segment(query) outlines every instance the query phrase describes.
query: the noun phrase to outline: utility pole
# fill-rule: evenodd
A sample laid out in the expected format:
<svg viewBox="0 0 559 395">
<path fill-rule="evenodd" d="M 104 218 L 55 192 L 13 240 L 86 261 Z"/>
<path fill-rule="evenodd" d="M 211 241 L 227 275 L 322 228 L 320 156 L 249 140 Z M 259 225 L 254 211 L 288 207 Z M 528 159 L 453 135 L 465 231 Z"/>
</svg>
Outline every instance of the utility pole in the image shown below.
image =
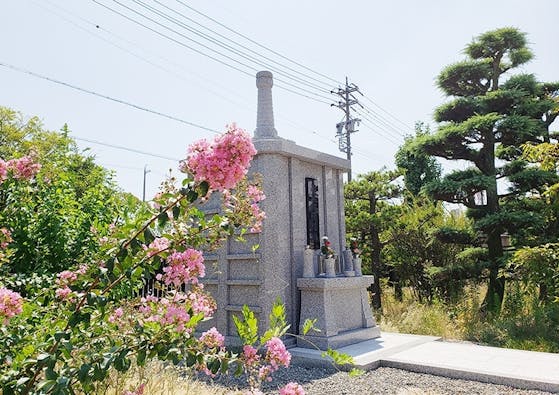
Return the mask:
<svg viewBox="0 0 559 395">
<path fill-rule="evenodd" d="M 145 201 L 146 189 L 146 177 L 147 173 L 151 172 L 152 171 L 147 169 L 147 164 L 144 165 L 143 174 L 143 194 L 142 201 L 146 202 Z"/>
<path fill-rule="evenodd" d="M 336 125 L 337 130 L 336 137 L 338 138 L 339 148 L 340 151 L 346 153 L 347 159 L 351 162 L 352 151 L 351 148 L 351 134 L 357 131 L 355 128 L 361 120 L 357 118 L 353 118 L 351 114 L 352 106 L 357 105 L 362 106 L 352 94 L 354 92 L 360 93 L 359 88 L 354 84 L 348 84 L 348 79 L 346 76 L 345 89 L 339 88 L 330 92 L 337 95 L 342 99 L 337 104 L 333 104 L 330 106 L 335 106 L 341 109 L 345 115 L 345 122 L 341 122 Z M 348 182 L 352 180 L 351 168 L 348 173 Z"/>
</svg>

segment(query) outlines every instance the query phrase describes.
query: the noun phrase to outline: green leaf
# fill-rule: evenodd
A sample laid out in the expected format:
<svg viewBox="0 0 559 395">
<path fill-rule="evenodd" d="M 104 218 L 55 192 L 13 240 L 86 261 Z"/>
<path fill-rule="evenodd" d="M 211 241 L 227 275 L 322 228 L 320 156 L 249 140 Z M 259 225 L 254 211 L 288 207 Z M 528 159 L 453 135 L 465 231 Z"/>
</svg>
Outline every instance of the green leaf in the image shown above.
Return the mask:
<svg viewBox="0 0 559 395">
<path fill-rule="evenodd" d="M 114 257 L 110 257 L 105 263 L 105 265 L 109 272 L 113 272 L 115 264 L 115 259 Z"/>
<path fill-rule="evenodd" d="M 91 365 L 86 363 L 85 363 L 81 365 L 79 370 L 78 373 L 78 380 L 83 383 L 89 381 L 89 373 L 91 369 Z"/>
<path fill-rule="evenodd" d="M 240 338 L 243 340 L 244 344 L 250 345 L 254 344 L 257 340 L 258 336 L 258 324 L 253 312 L 249 308 L 247 305 L 244 305 L 242 309 L 242 314 L 243 318 L 241 319 L 233 314 L 233 320 Z"/>
<path fill-rule="evenodd" d="M 136 362 L 138 366 L 142 366 L 144 365 L 146 360 L 147 352 L 145 348 L 142 348 L 138 350 L 136 357 Z"/>
<path fill-rule="evenodd" d="M 321 354 L 323 358 L 324 357 L 328 356 L 329 357 L 333 360 L 334 364 L 339 365 L 353 365 L 354 363 L 353 357 L 347 354 L 338 352 L 337 350 L 334 350 L 330 348 L 329 347 L 326 351 Z"/>
<path fill-rule="evenodd" d="M 302 329 L 303 335 L 305 335 L 311 330 L 315 331 L 316 332 L 320 332 L 320 329 L 317 328 L 313 325 L 317 322 L 317 319 L 306 319 L 303 325 L 303 331 Z"/>
<path fill-rule="evenodd" d="M 220 370 L 221 366 L 220 360 L 216 358 L 217 359 L 210 360 L 208 364 L 207 365 L 209 370 L 214 374 L 215 374 Z"/>
<path fill-rule="evenodd" d="M 47 393 L 56 385 L 56 381 L 54 380 L 44 380 L 39 383 L 37 387 L 38 390 L 41 390 L 42 393 Z"/>
<path fill-rule="evenodd" d="M 37 359 L 37 362 L 42 363 L 46 363 L 51 356 L 50 354 L 46 353 L 42 353 L 38 355 L 36 359 Z"/>
<path fill-rule="evenodd" d="M 157 218 L 158 220 L 158 224 L 160 227 L 164 227 L 164 226 L 167 222 L 169 218 L 168 217 L 167 213 L 164 211 L 159 214 Z"/>
<path fill-rule="evenodd" d="M 360 376 L 365 373 L 364 370 L 363 370 L 356 368 L 352 368 L 349 372 L 349 376 L 352 377 L 356 377 Z"/>
<path fill-rule="evenodd" d="M 173 217 L 176 221 L 180 216 L 181 212 L 181 210 L 180 206 L 176 205 L 178 206 L 174 206 L 172 210 Z"/>
<path fill-rule="evenodd" d="M 149 227 L 145 229 L 143 233 L 145 243 L 148 245 L 155 240 L 155 236 L 152 230 Z"/>
<path fill-rule="evenodd" d="M 30 380 L 30 378 L 28 377 L 23 377 L 18 380 L 17 379 L 16 386 L 18 386 L 19 387 L 24 385 L 24 384 Z"/>
<path fill-rule="evenodd" d="M 198 188 L 197 188 L 200 195 L 201 196 L 205 197 L 207 194 L 209 190 L 209 183 L 206 181 L 202 181 L 198 186 Z"/>
<path fill-rule="evenodd" d="M 128 349 L 123 349 L 115 359 L 114 364 L 116 370 L 122 372 L 126 371 L 130 368 L 131 364 L 130 358 L 126 358 L 126 356 L 130 350 Z"/>
</svg>

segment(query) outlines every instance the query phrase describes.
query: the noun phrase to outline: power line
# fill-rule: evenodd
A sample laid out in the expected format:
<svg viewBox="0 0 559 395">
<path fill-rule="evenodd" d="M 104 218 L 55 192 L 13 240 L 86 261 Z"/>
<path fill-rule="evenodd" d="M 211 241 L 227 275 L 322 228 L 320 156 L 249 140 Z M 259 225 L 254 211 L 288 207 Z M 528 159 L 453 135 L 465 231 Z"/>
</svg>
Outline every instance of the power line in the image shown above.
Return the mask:
<svg viewBox="0 0 559 395">
<path fill-rule="evenodd" d="M 149 17 L 123 4 L 117 0 L 111 0 L 114 2 L 134 13 L 165 29 L 170 31 L 177 35 L 195 43 L 206 49 L 219 55 L 252 71 L 252 74 L 236 66 L 235 66 L 184 43 L 138 21 L 125 14 L 114 9 L 96 0 L 91 0 L 96 4 L 100 5 L 108 10 L 121 16 L 128 20 L 145 28 L 184 47 L 189 49 L 201 55 L 209 58 L 251 77 L 259 70 L 252 66 L 220 52 L 181 33 L 176 30 Z M 315 96 L 328 100 L 330 98 L 314 92 L 281 79 L 276 79 L 281 83 Z M 322 103 L 329 104 L 329 102 L 313 97 L 301 93 L 292 89 L 276 84 L 280 88 L 290 92 Z"/>
<path fill-rule="evenodd" d="M 87 142 L 116 149 L 122 150 L 135 153 L 144 155 L 154 157 L 171 161 L 178 162 L 182 159 L 173 158 L 162 155 L 136 149 L 118 145 L 112 144 L 107 143 L 95 140 L 79 137 L 73 137 L 75 140 Z"/>
<path fill-rule="evenodd" d="M 328 86 L 328 88 L 322 87 L 299 76 L 289 72 L 282 70 L 248 54 L 233 47 L 216 38 L 186 24 L 162 12 L 156 8 L 148 5 L 144 2 L 140 0 L 131 0 L 135 3 L 178 25 L 202 38 L 211 42 L 244 58 L 250 60 L 279 74 L 317 90 L 325 93 L 329 92 L 330 84 L 326 84 L 319 80 L 315 80 L 320 83 Z M 157 0 L 153 1 L 168 10 L 197 25 L 219 37 L 259 57 L 275 64 L 283 68 L 294 72 L 302 76 L 313 79 L 302 73 L 262 54 L 255 51 L 250 48 L 231 39 L 201 24 L 182 13 L 164 4 Z"/>
<path fill-rule="evenodd" d="M 391 121 L 387 119 L 377 112 L 373 110 L 367 106 L 363 106 L 362 111 L 363 111 L 368 114 L 376 120 L 375 122 L 383 125 L 387 128 L 391 130 L 395 134 L 399 135 L 399 137 L 405 137 L 405 134 L 401 132 L 402 128 L 396 125 Z"/>
<path fill-rule="evenodd" d="M 154 67 L 186 82 L 193 82 L 185 78 L 183 74 L 189 75 L 193 74 L 205 81 L 216 86 L 222 90 L 234 95 L 234 93 L 226 87 L 219 84 L 191 70 L 187 70 L 185 66 L 172 61 L 159 54 L 151 54 L 159 59 L 189 72 L 181 74 L 175 71 L 170 68 L 155 62 L 111 40 L 93 32 L 69 19 L 57 12 L 43 6 L 44 5 L 31 0 L 39 7 L 48 12 L 52 13 L 77 28 L 136 58 L 141 60 Z M 100 30 L 117 39 L 142 50 L 145 52 L 149 52 L 142 48 L 137 44 L 108 30 L 93 22 L 71 12 L 58 5 L 54 4 L 47 0 L 41 0 L 78 19 L 87 25 L 91 26 L 96 30 Z M 213 89 L 206 86 L 203 88 L 208 92 L 238 107 L 246 110 L 253 111 L 248 105 L 248 101 L 244 100 L 242 104 L 225 96 Z"/>
<path fill-rule="evenodd" d="M 150 113 L 185 124 L 191 126 L 218 134 L 221 132 L 171 115 L 170 115 L 138 105 L 132 103 L 121 99 L 115 98 L 93 91 L 62 81 L 27 70 L 4 62 L 0 62 L 0 66 L 22 73 L 26 74 L 45 80 L 86 93 L 128 106 L 143 111 Z"/>
<path fill-rule="evenodd" d="M 364 95 L 365 100 L 369 101 L 369 102 L 396 121 L 400 123 L 402 125 L 408 130 L 412 131 L 413 133 L 413 128 L 412 128 L 397 117 L 386 110 L 379 105 L 371 99 L 368 97 Z"/>
<path fill-rule="evenodd" d="M 396 136 L 388 132 L 390 131 L 385 128 L 387 127 L 374 118 L 371 118 L 366 114 L 361 111 L 357 110 L 356 113 L 361 116 L 363 120 L 368 122 L 372 125 L 376 126 L 378 130 L 377 134 L 381 135 L 384 138 L 389 140 L 394 143 L 399 144 L 400 136 Z"/>
<path fill-rule="evenodd" d="M 281 58 L 290 62 L 298 66 L 315 74 L 325 78 L 336 84 L 341 85 L 340 82 L 326 75 L 320 73 L 312 69 L 277 52 L 266 46 L 259 43 L 245 35 L 227 26 L 213 18 L 205 14 L 186 4 L 180 0 L 176 0 L 178 3 L 211 21 L 215 23 L 229 31 L 266 50 Z"/>
</svg>

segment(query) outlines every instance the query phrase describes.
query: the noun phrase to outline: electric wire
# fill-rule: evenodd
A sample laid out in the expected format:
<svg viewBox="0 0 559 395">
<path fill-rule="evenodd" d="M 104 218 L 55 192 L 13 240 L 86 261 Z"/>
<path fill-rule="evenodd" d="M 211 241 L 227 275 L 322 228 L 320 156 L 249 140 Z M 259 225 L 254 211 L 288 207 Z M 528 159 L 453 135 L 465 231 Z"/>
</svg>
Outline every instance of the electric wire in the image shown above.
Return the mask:
<svg viewBox="0 0 559 395">
<path fill-rule="evenodd" d="M 25 72 L 37 77 L 46 79 L 53 82 L 68 86 L 72 88 L 80 90 L 86 93 L 93 94 L 109 100 L 112 100 L 126 105 L 130 105 L 135 108 L 162 116 L 197 127 L 217 133 L 217 131 L 194 124 L 188 121 L 185 121 L 175 117 L 169 116 L 165 114 L 129 103 L 119 99 L 115 99 L 104 95 L 98 94 L 95 92 L 80 88 L 67 83 L 49 78 L 50 77 L 41 76 L 35 73 L 20 69 L 18 70 L 15 66 L 11 68 L 17 71 Z M 154 66 L 170 73 L 177 77 L 180 77 L 180 75 L 136 54 L 129 50 L 102 37 L 98 36 L 97 37 L 122 50 Z M 336 141 L 319 134 L 312 130 L 305 128 L 311 133 L 327 140 L 336 144 Z M 354 150 L 357 154 L 371 160 L 370 156 L 363 155 L 359 150 Z M 69 22 L 75 26 L 92 34 L 78 25 L 66 19 Z M 365 125 L 375 133 L 380 134 L 368 125 Z M 164 157 L 164 159 L 173 160 L 178 160 L 173 158 Z M 3 66 L 8 67 L 11 65 L 1 64 Z M 397 144 L 399 144 L 393 140 L 388 140 Z M 285 117 L 294 125 L 295 123 Z M 143 154 L 148 154 L 144 152 L 137 152 Z M 131 149 L 132 153 L 137 151 Z M 100 28 L 97 24 L 95 28 Z M 94 0 L 98 4 L 103 5 Z M 86 20 L 85 21 L 92 24 L 92 23 Z M 374 122 L 369 119 L 372 124 Z M 380 137 L 386 138 L 384 135 Z M 102 144 L 104 143 L 94 142 L 97 143 Z"/>
<path fill-rule="evenodd" d="M 151 6 L 140 0 L 132 0 L 133 2 L 170 21 L 197 35 L 197 36 L 209 41 L 246 59 L 250 60 L 279 74 L 324 93 L 330 93 L 330 83 L 326 87 L 320 86 L 303 78 L 281 69 L 282 68 L 293 71 L 304 76 L 304 74 L 253 50 L 201 24 L 182 13 L 164 4 L 157 0 L 154 0 L 155 3 L 181 17 L 207 30 L 218 37 L 239 47 L 257 56 L 281 67 L 279 68 L 263 61 L 233 47 L 216 38 L 186 24 L 162 12 L 156 8 Z"/>
<path fill-rule="evenodd" d="M 389 116 L 393 119 L 398 122 L 402 125 L 408 130 L 412 132 L 414 132 L 413 128 L 412 128 L 397 117 L 386 110 L 371 99 L 367 96 L 363 95 L 364 98 L 373 105 Z"/>
<path fill-rule="evenodd" d="M 400 137 L 404 137 L 407 135 L 404 133 L 402 133 L 402 127 L 395 124 L 391 121 L 377 112 L 373 110 L 369 107 L 365 105 L 361 110 L 365 112 L 372 117 L 389 129 Z"/>
<path fill-rule="evenodd" d="M 70 19 L 51 9 L 44 7 L 44 5 L 31 0 L 31 1 L 44 10 L 53 14 L 77 28 L 94 37 L 105 42 L 110 45 L 146 63 L 185 82 L 192 82 L 179 73 L 161 64 L 155 62 L 117 43 L 91 31 L 84 27 L 76 23 Z M 122 41 L 125 41 L 129 44 L 137 47 L 138 45 L 103 28 L 96 24 L 68 11 L 61 7 L 46 0 L 42 0 L 46 3 L 57 8 L 62 10 L 70 15 L 79 19 L 83 22 L 94 27 L 108 34 L 117 38 Z M 252 111 L 248 106 L 239 103 L 204 85 L 205 90 L 210 93 L 221 99 L 239 107 Z M 169 60 L 159 56 L 162 60 L 172 63 Z M 199 74 L 198 77 L 209 81 Z M 224 87 L 220 86 L 221 90 L 228 90 Z M 179 65 L 177 67 L 183 67 L 185 66 Z M 188 73 L 193 73 L 190 69 Z"/>
<path fill-rule="evenodd" d="M 325 78 L 330 81 L 338 85 L 344 85 L 337 80 L 316 71 L 277 52 L 268 47 L 261 44 L 247 36 L 229 27 L 215 19 L 209 16 L 180 0 L 174 0 L 178 3 L 199 15 L 211 21 L 229 31 L 259 47 L 268 51 L 281 58 L 315 74 Z M 413 132 L 412 128 L 397 117 L 383 108 L 367 96 L 363 95 L 366 100 L 406 128 L 406 130 Z M 306 74 L 299 72 L 303 75 L 312 78 Z M 289 70 L 296 71 L 291 69 Z M 154 0 L 158 2 L 160 1 Z"/>
<path fill-rule="evenodd" d="M 115 3 L 152 23 L 172 32 L 177 35 L 187 40 L 191 41 L 204 48 L 222 57 L 238 64 L 252 71 L 253 73 L 248 72 L 193 47 L 156 30 L 96 0 L 91 0 L 95 3 L 100 5 L 114 13 L 118 14 L 126 19 L 162 36 L 201 55 L 209 58 L 222 64 L 241 72 L 246 75 L 253 77 L 253 74 L 259 70 L 250 65 L 236 59 L 195 40 L 184 34 L 141 13 L 117 0 L 111 0 Z M 309 96 L 308 94 L 316 96 L 330 101 L 330 98 L 314 92 L 281 79 L 275 79 L 281 83 L 307 93 L 306 95 L 289 88 L 283 87 L 282 85 L 276 84 L 279 87 L 290 92 L 324 103 L 328 104 L 330 102 Z"/>
<path fill-rule="evenodd" d="M 396 135 L 393 133 L 391 133 L 391 126 L 380 120 L 372 114 L 370 115 L 365 111 L 359 109 L 354 111 L 362 118 L 379 127 L 387 137 L 393 140 L 397 139 L 396 141 L 401 139 L 405 136 L 401 134 Z"/>
<path fill-rule="evenodd" d="M 181 159 L 174 158 L 162 155 L 136 149 L 119 145 L 111 144 L 96 140 L 80 137 L 76 137 L 72 137 L 76 140 L 95 144 L 107 147 L 126 151 L 143 155 L 171 161 L 175 162 L 179 162 Z"/>
<path fill-rule="evenodd" d="M 78 91 L 92 95 L 127 106 L 146 112 L 182 123 L 194 127 L 214 133 L 219 134 L 220 132 L 216 130 L 164 113 L 123 100 L 106 95 L 87 89 L 59 80 L 13 65 L 0 61 L 0 66 L 10 69 L 17 72 L 26 74 L 63 86 L 71 88 Z"/>
<path fill-rule="evenodd" d="M 302 68 L 315 74 L 325 78 L 330 81 L 340 86 L 342 83 L 326 75 L 320 73 L 298 62 L 293 60 L 270 48 L 258 42 L 243 34 L 238 32 L 213 18 L 203 13 L 188 5 L 184 2 L 180 0 L 176 0 L 178 3 L 196 13 L 213 22 L 227 30 L 239 36 L 263 49 L 264 49 L 275 55 L 296 65 Z"/>
</svg>

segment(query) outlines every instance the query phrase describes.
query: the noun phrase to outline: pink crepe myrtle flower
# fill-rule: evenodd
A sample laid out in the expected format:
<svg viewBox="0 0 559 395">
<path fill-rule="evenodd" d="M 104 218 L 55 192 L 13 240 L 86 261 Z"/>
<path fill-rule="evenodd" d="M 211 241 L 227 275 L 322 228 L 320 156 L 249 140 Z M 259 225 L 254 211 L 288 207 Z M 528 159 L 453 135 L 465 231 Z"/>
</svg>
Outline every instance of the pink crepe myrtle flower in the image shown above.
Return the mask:
<svg viewBox="0 0 559 395">
<path fill-rule="evenodd" d="M 8 167 L 7 162 L 3 161 L 5 160 L 0 159 L 0 184 L 6 180 L 7 179 Z"/>
<path fill-rule="evenodd" d="M 164 315 L 160 320 L 160 323 L 165 324 L 171 324 L 175 326 L 175 330 L 180 333 L 185 331 L 185 326 L 190 320 L 190 316 L 187 311 L 183 308 L 176 306 L 172 305 L 168 306 Z"/>
<path fill-rule="evenodd" d="M 69 287 L 65 285 L 55 291 L 55 295 L 58 299 L 63 300 L 67 300 L 72 293 L 72 291 Z"/>
<path fill-rule="evenodd" d="M 210 296 L 200 292 L 189 292 L 188 296 L 193 312 L 196 314 L 202 313 L 205 318 L 210 318 L 215 311 L 217 307 L 214 299 Z"/>
<path fill-rule="evenodd" d="M 199 340 L 204 345 L 209 348 L 220 348 L 224 346 L 225 338 L 214 326 L 207 331 L 202 333 Z"/>
<path fill-rule="evenodd" d="M 115 309 L 115 311 L 109 316 L 108 320 L 110 323 L 114 323 L 119 321 L 119 320 L 123 315 L 124 314 L 123 309 L 119 307 L 120 308 Z"/>
<path fill-rule="evenodd" d="M 293 382 L 290 382 L 280 389 L 280 395 L 305 395 L 305 392 L 302 386 L 297 383 Z"/>
<path fill-rule="evenodd" d="M 260 357 L 258 354 L 257 349 L 250 345 L 244 345 L 243 350 L 243 352 L 241 358 L 243 360 L 245 365 L 249 366 L 253 366 L 257 364 L 260 359 Z"/>
<path fill-rule="evenodd" d="M 9 322 L 10 318 L 14 317 L 15 315 L 20 314 L 23 310 L 23 299 L 19 293 L 3 287 L 0 287 L 0 321 L 1 319 L 6 326 Z"/>
<path fill-rule="evenodd" d="M 148 247 L 143 247 L 146 249 L 148 258 L 158 254 L 160 251 L 164 251 L 168 249 L 170 246 L 170 242 L 167 238 L 163 237 L 159 237 L 161 238 L 157 238 L 150 243 Z"/>
<path fill-rule="evenodd" d="M 280 365 L 287 367 L 289 366 L 291 358 L 291 354 L 287 350 L 282 340 L 277 337 L 273 337 L 265 343 L 267 348 L 265 360 L 269 361 L 274 371 L 278 369 Z"/>
<path fill-rule="evenodd" d="M 273 370 L 272 366 L 268 365 L 264 365 L 259 368 L 258 373 L 258 378 L 262 381 L 266 381 L 271 382 L 272 380 L 271 374 L 272 374 L 274 370 Z"/>
<path fill-rule="evenodd" d="M 156 278 L 162 281 L 167 285 L 174 284 L 177 288 L 186 283 L 198 284 L 198 277 L 205 277 L 205 267 L 203 263 L 204 260 L 202 252 L 190 248 L 183 252 L 173 252 L 167 259 L 168 266 L 163 268 L 163 274 L 158 274 Z"/>
<path fill-rule="evenodd" d="M 7 162 L 7 168 L 12 171 L 13 177 L 16 179 L 24 179 L 28 180 L 35 176 L 41 168 L 41 165 L 35 162 L 31 156 L 25 156 L 18 159 L 12 159 Z"/>
<path fill-rule="evenodd" d="M 249 134 L 235 125 L 236 124 L 227 125 L 227 132 L 215 138 L 211 143 L 206 140 L 200 140 L 194 143 L 188 148 L 187 157 L 181 164 L 180 171 L 191 173 L 194 177 L 195 181 L 208 181 L 211 190 L 217 190 L 221 191 L 233 188 L 246 174 L 249 164 L 256 152 Z"/>
<path fill-rule="evenodd" d="M 56 283 L 59 285 L 69 285 L 73 283 L 73 282 L 77 280 L 77 274 L 72 271 L 66 270 L 57 274 L 57 278 Z"/>
<path fill-rule="evenodd" d="M 13 241 L 10 230 L 4 227 L 0 228 L 0 249 L 6 249 L 9 244 Z"/>
<path fill-rule="evenodd" d="M 186 328 L 191 318 L 188 312 L 189 308 L 188 303 L 185 302 L 187 298 L 184 294 L 177 292 L 171 301 L 165 297 L 159 298 L 152 296 L 140 299 L 142 304 L 138 307 L 138 311 L 143 314 L 147 322 L 157 322 L 164 326 L 168 325 L 173 326 L 175 331 L 179 333 L 191 333 L 193 328 Z"/>
</svg>

